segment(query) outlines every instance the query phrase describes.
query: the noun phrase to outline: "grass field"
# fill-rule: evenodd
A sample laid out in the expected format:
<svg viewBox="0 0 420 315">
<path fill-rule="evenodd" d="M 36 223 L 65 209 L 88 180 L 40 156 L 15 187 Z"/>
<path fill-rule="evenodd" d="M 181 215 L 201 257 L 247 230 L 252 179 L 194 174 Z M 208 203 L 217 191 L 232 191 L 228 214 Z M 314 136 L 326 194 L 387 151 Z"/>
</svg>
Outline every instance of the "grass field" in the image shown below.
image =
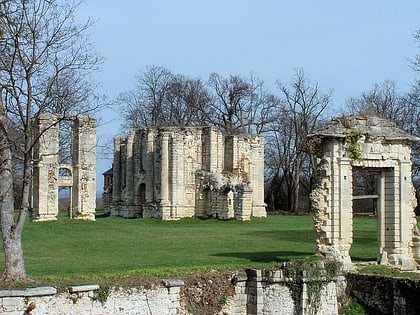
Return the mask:
<svg viewBox="0 0 420 315">
<path fill-rule="evenodd" d="M 272 215 L 266 218 L 255 218 L 247 222 L 236 221 L 202 220 L 195 218 L 184 219 L 179 221 L 160 221 L 152 219 L 126 219 L 115 217 L 98 217 L 96 222 L 86 222 L 66 219 L 62 214 L 56 222 L 27 223 L 23 235 L 23 243 L 27 273 L 36 280 L 47 281 L 63 280 L 68 281 L 77 280 L 96 281 L 106 278 L 122 277 L 132 274 L 147 276 L 165 276 L 212 269 L 262 268 L 280 264 L 285 261 L 310 257 L 314 255 L 315 236 L 313 230 L 313 224 L 311 216 L 296 216 Z M 351 254 L 356 261 L 376 260 L 376 219 L 356 218 L 354 230 L 355 241 Z M 4 254 L 0 251 L 0 259 L 4 260 Z"/>
</svg>

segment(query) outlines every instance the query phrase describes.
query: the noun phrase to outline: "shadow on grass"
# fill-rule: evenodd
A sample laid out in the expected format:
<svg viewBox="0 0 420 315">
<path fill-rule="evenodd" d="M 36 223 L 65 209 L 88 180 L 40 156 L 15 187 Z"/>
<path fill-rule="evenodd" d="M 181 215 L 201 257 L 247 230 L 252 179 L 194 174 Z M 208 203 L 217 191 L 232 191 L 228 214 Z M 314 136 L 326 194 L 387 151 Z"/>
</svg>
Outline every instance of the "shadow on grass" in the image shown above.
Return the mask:
<svg viewBox="0 0 420 315">
<path fill-rule="evenodd" d="M 271 262 L 280 263 L 296 259 L 301 259 L 309 257 L 314 255 L 314 252 L 285 251 L 266 251 L 264 252 L 247 252 L 225 253 L 221 253 L 215 254 L 212 256 L 221 257 L 230 257 L 246 259 L 251 262 L 268 263 L 273 263 Z"/>
<path fill-rule="evenodd" d="M 377 258 L 375 257 L 359 257 L 351 255 L 350 255 L 352 262 L 376 262 L 377 260 Z"/>
<path fill-rule="evenodd" d="M 268 238 L 270 239 L 286 241 L 298 242 L 302 241 L 303 242 L 315 242 L 316 236 L 313 230 L 276 230 L 272 230 L 268 231 L 265 230 L 261 231 L 256 231 L 243 233 L 248 235 L 252 234 L 258 237 Z"/>
<path fill-rule="evenodd" d="M 98 213 L 100 214 L 96 214 L 95 217 L 95 219 L 109 218 L 110 216 L 110 214 Z"/>
</svg>

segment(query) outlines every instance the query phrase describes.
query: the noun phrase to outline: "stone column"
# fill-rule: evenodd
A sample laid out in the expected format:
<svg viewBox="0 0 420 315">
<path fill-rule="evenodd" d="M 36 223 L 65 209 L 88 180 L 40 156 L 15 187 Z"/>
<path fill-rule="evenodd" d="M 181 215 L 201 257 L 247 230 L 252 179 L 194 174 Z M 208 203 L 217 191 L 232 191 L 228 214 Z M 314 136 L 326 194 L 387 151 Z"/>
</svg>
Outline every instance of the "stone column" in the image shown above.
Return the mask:
<svg viewBox="0 0 420 315">
<path fill-rule="evenodd" d="M 400 178 L 399 176 L 400 184 L 400 245 L 402 248 L 405 255 L 409 255 L 409 246 L 412 239 L 413 228 L 412 223 L 413 214 L 413 210 L 411 207 L 411 184 L 412 180 L 411 173 L 411 164 L 410 160 L 400 160 Z"/>
<path fill-rule="evenodd" d="M 135 133 L 135 131 L 132 131 L 129 135 L 127 139 L 126 152 L 126 192 L 125 196 L 127 204 L 128 212 L 128 216 L 131 216 L 130 213 L 132 209 L 131 209 L 134 204 L 134 189 L 136 188 L 134 185 L 134 164 L 133 145 Z"/>
<path fill-rule="evenodd" d="M 58 171 L 59 167 L 58 163 L 59 143 L 59 130 L 58 117 L 54 115 L 45 113 L 40 115 L 36 121 L 34 127 L 36 135 L 40 139 L 35 143 L 34 150 L 33 190 L 33 211 L 31 219 L 35 222 L 56 220 L 58 212 Z"/>
<path fill-rule="evenodd" d="M 251 164 L 249 168 L 250 172 L 251 172 L 250 176 L 252 191 L 252 216 L 259 217 L 267 217 L 266 209 L 266 205 L 264 201 L 264 143 L 263 138 L 259 136 L 256 136 L 251 139 Z"/>
<path fill-rule="evenodd" d="M 378 193 L 379 197 L 377 203 L 377 211 L 378 241 L 378 260 L 381 261 L 384 259 L 386 260 L 386 257 L 383 257 L 383 254 L 385 246 L 385 172 L 381 170 L 377 185 L 378 189 Z"/>
<path fill-rule="evenodd" d="M 163 133 L 161 143 L 161 163 L 160 186 L 160 202 L 162 218 L 164 220 L 170 219 L 170 213 L 169 190 L 169 143 L 168 134 Z"/>
<path fill-rule="evenodd" d="M 150 203 L 156 201 L 155 194 L 155 184 L 156 186 L 155 177 L 155 154 L 156 156 L 155 147 L 155 131 L 149 130 L 146 134 L 146 152 L 144 158 L 144 165 L 143 167 L 146 172 L 145 174 L 146 188 L 146 203 Z"/>
<path fill-rule="evenodd" d="M 72 145 L 73 163 L 73 177 L 72 200 L 72 204 L 74 208 L 73 214 L 75 219 L 91 220 L 95 220 L 96 202 L 96 120 L 85 116 L 77 116 L 74 121 L 73 130 L 73 141 Z"/>
<path fill-rule="evenodd" d="M 339 245 L 338 248 L 340 251 L 343 259 L 343 263 L 346 264 L 352 265 L 350 256 L 349 252 L 353 241 L 353 224 L 352 201 L 353 190 L 352 177 L 352 171 L 351 160 L 348 158 L 341 158 L 339 162 L 340 164 L 340 196 L 339 219 L 339 224 L 338 222 L 339 230 L 338 237 L 334 242 Z"/>
<path fill-rule="evenodd" d="M 180 207 L 180 201 L 185 199 L 185 190 L 182 181 L 184 174 L 183 172 L 179 172 L 181 167 L 179 164 L 184 164 L 184 157 L 181 158 L 178 150 L 183 151 L 183 146 L 184 144 L 181 135 L 177 133 L 172 133 L 171 144 L 168 149 L 168 182 L 169 196 L 168 198 L 171 204 L 170 219 L 176 219 L 183 216 L 180 212 L 185 211 L 185 207 Z"/>
<path fill-rule="evenodd" d="M 400 239 L 400 235 L 399 231 L 400 225 L 400 211 L 399 200 L 400 196 L 399 181 L 399 168 L 396 164 L 395 167 L 391 169 L 386 172 L 385 187 L 385 228 L 384 232 L 385 234 L 385 250 L 388 258 L 387 262 L 398 266 L 398 257 L 400 253 L 399 247 Z"/>
<path fill-rule="evenodd" d="M 121 144 L 121 138 L 115 136 L 114 141 L 114 161 L 112 171 L 112 200 L 114 204 L 118 203 L 121 199 Z"/>
<path fill-rule="evenodd" d="M 352 229 L 353 223 L 353 203 L 352 199 L 353 193 L 353 176 L 352 167 L 350 163 L 352 161 L 348 158 L 341 158 L 340 161 L 340 212 L 339 235 L 339 239 L 343 240 L 345 244 L 351 245 L 353 238 L 353 233 Z"/>
</svg>

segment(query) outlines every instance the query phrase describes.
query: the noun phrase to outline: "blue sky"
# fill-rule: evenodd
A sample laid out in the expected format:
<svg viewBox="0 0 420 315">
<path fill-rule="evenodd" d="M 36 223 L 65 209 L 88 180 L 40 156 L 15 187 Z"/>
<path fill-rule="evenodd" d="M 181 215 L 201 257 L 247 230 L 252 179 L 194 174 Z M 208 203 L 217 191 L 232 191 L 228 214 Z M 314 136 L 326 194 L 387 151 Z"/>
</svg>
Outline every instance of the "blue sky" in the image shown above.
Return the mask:
<svg viewBox="0 0 420 315">
<path fill-rule="evenodd" d="M 100 92 L 113 99 L 121 92 L 134 88 L 136 74 L 148 65 L 164 66 L 176 73 L 207 80 L 210 73 L 215 72 L 225 76 L 230 74 L 247 75 L 252 72 L 265 82 L 266 87 L 275 91 L 275 82 L 279 80 L 285 83 L 289 82 L 296 68 L 302 68 L 313 83 L 318 81 L 321 91 L 333 90 L 333 106 L 339 109 L 349 97 L 354 96 L 385 80 L 395 80 L 401 91 L 407 90 L 415 75 L 409 66 L 409 59 L 420 53 L 420 49 L 414 41 L 413 34 L 420 26 L 420 0 L 391 1 L 387 0 L 314 0 L 310 1 L 256 0 L 122 0 L 118 1 L 102 0 L 85 0 L 76 14 L 81 21 L 89 17 L 99 20 L 91 30 L 91 38 L 97 49 L 106 59 L 103 70 L 94 76 L 102 85 Z M 101 143 L 121 133 L 119 116 L 115 110 L 102 112 L 103 124 L 97 129 Z M 111 161 L 98 159 L 98 174 L 111 165 Z M 98 189 L 102 186 L 98 176 Z"/>
</svg>

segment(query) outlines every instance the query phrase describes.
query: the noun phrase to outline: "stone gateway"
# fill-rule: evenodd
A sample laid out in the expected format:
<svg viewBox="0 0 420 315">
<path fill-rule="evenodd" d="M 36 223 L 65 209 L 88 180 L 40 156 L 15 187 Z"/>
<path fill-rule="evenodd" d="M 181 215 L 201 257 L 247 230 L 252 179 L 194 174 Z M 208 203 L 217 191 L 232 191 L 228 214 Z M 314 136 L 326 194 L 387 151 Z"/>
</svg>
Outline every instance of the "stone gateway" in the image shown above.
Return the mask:
<svg viewBox="0 0 420 315">
<path fill-rule="evenodd" d="M 317 184 L 311 193 L 312 205 L 315 218 L 315 230 L 317 234 L 317 251 L 324 256 L 334 258 L 342 261 L 346 269 L 352 269 L 352 264 L 349 252 L 353 241 L 353 200 L 364 198 L 375 198 L 377 207 L 378 231 L 378 263 L 391 265 L 404 270 L 415 270 L 420 262 L 419 232 L 414 211 L 416 204 L 415 192 L 412 181 L 411 166 L 411 144 L 419 139 L 406 133 L 396 127 L 395 123 L 378 117 L 369 117 L 351 116 L 333 120 L 329 125 L 310 136 L 318 157 Z M 376 194 L 369 196 L 353 196 L 353 175 L 355 171 L 373 171 L 377 173 Z"/>
<path fill-rule="evenodd" d="M 104 203 L 105 211 L 112 215 L 127 217 L 152 217 L 164 220 L 174 220 L 187 217 L 214 217 L 225 219 L 249 220 L 252 216 L 265 218 L 266 214 L 264 199 L 264 150 L 263 137 L 256 135 L 242 135 L 226 136 L 214 127 L 164 127 L 133 130 L 126 138 L 118 137 L 114 139 L 114 158 L 112 172 L 105 172 Z"/>
</svg>

